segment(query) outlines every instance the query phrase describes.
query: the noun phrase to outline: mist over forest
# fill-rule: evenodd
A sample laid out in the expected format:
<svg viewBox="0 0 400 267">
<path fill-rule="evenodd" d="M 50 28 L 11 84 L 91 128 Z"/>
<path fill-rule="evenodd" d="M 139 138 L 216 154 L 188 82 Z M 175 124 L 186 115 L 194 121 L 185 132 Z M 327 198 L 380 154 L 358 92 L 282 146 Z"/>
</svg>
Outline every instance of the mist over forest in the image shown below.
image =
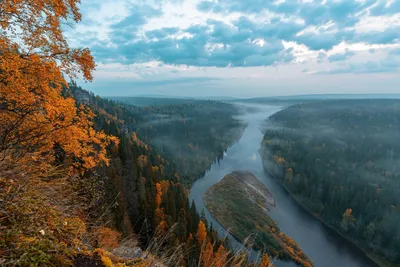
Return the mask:
<svg viewBox="0 0 400 267">
<path fill-rule="evenodd" d="M 304 205 L 324 221 L 364 248 L 391 262 L 398 264 L 400 260 L 399 196 L 400 188 L 400 142 L 400 101 L 386 99 L 370 100 L 336 100 L 294 105 L 269 117 L 262 146 L 265 168 L 270 172 Z"/>
</svg>

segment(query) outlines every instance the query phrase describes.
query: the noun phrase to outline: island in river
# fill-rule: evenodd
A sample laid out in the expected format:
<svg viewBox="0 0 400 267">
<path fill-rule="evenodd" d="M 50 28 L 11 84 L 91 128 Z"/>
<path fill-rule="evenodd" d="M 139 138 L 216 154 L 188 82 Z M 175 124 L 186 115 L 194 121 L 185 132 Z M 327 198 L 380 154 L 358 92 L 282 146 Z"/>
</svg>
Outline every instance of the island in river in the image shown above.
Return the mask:
<svg viewBox="0 0 400 267">
<path fill-rule="evenodd" d="M 204 197 L 204 202 L 207 208 L 215 219 L 237 239 L 246 245 L 249 245 L 253 248 L 267 253 L 271 256 L 283 260 L 292 260 L 302 266 L 308 267 L 313 266 L 312 262 L 292 239 L 281 232 L 277 224 L 268 214 L 268 210 L 275 205 L 275 201 L 272 195 L 269 191 L 259 179 L 249 172 L 236 171 L 227 175 L 218 183 L 209 188 Z"/>
</svg>

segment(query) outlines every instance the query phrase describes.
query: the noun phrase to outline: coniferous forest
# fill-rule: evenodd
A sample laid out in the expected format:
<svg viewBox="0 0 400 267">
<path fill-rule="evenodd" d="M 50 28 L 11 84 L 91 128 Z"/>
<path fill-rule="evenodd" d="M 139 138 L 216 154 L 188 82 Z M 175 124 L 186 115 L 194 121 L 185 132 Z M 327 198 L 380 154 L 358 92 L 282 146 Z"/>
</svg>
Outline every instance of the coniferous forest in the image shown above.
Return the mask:
<svg viewBox="0 0 400 267">
<path fill-rule="evenodd" d="M 207 241 L 217 251 L 221 247 L 228 256 L 229 251 L 224 248 L 223 240 L 218 240 L 217 234 L 209 227 L 205 218 L 201 218 L 193 202 L 189 204 L 187 184 L 199 177 L 227 147 L 239 137 L 243 126 L 233 117 L 238 111 L 231 105 L 218 102 L 202 101 L 191 105 L 181 104 L 163 106 L 139 107 L 120 103 L 94 96 L 72 82 L 64 91 L 65 96 L 73 96 L 84 101 L 87 106 L 96 114 L 94 127 L 119 138 L 119 145 L 108 150 L 110 160 L 109 165 L 96 168 L 92 171 L 85 173 L 89 180 L 102 186 L 95 191 L 105 193 L 97 198 L 91 211 L 98 217 L 106 212 L 113 228 L 117 229 L 126 236 L 135 235 L 143 249 L 153 245 L 158 236 L 163 236 L 162 244 L 157 244 L 164 256 L 177 253 L 178 247 L 185 256 L 180 259 L 184 265 L 195 266 L 201 257 L 202 245 L 198 240 L 199 225 L 204 224 L 204 235 L 208 235 Z M 153 145 L 151 140 L 167 138 L 166 144 L 180 140 L 184 144 L 182 149 L 178 146 L 173 150 L 164 151 L 163 146 Z M 197 142 L 195 147 L 188 146 L 185 142 Z M 169 120 L 164 116 L 175 116 L 175 120 Z M 227 136 L 223 130 L 227 130 L 231 134 Z M 157 149 L 165 152 L 163 157 Z M 188 154 L 184 155 L 180 154 L 182 150 Z M 163 114 L 160 122 L 156 120 Z M 199 147 L 204 151 L 196 152 Z M 165 118 L 169 123 L 162 123 Z M 181 159 L 180 165 L 175 163 Z M 201 161 L 201 156 L 206 159 Z"/>
<path fill-rule="evenodd" d="M 400 120 L 400 100 L 341 100 L 337 101 L 320 102 L 294 105 L 275 114 L 270 117 L 262 145 L 262 153 L 266 170 L 272 173 L 297 200 L 318 217 L 382 261 L 396 265 L 400 264 L 400 197 L 400 144 L 399 140 Z"/>
</svg>

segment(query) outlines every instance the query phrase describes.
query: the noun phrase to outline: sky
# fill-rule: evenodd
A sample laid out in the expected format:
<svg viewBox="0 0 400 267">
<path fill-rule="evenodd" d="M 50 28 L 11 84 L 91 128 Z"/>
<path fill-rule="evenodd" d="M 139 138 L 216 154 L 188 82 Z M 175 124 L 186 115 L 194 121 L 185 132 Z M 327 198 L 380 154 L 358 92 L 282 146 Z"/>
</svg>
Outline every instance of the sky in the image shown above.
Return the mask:
<svg viewBox="0 0 400 267">
<path fill-rule="evenodd" d="M 103 96 L 169 95 L 174 96 L 220 96 L 247 97 L 310 94 L 348 94 L 400 93 L 400 0 L 206 0 L 81 0 L 82 22 L 64 31 L 72 47 L 89 47 L 96 60 L 97 66 L 92 83 L 80 82 L 81 86 Z"/>
</svg>

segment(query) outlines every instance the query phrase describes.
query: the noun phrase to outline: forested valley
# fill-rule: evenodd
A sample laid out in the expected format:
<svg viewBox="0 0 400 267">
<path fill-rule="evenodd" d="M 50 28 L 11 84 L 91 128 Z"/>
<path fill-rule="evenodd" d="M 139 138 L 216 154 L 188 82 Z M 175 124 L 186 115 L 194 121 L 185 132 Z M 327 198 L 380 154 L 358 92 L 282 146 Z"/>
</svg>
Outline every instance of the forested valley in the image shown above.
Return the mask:
<svg viewBox="0 0 400 267">
<path fill-rule="evenodd" d="M 203 242 L 207 242 L 209 264 L 214 261 L 213 250 L 222 257 L 221 262 L 227 262 L 229 257 L 234 260 L 233 254 L 229 256 L 229 250 L 224 248 L 226 240 L 219 240 L 217 235 L 204 217 L 200 217 L 193 202 L 188 201 L 188 185 L 200 176 L 218 157 L 222 157 L 227 147 L 239 137 L 244 126 L 232 116 L 239 114 L 233 105 L 210 101 L 197 101 L 192 104 L 180 104 L 140 107 L 120 103 L 94 96 L 72 82 L 64 91 L 65 95 L 77 98 L 78 103 L 87 105 L 96 114 L 95 121 L 96 129 L 117 137 L 120 142 L 118 148 L 114 147 L 108 151 L 111 160 L 107 167 L 103 166 L 85 174 L 95 185 L 97 193 L 102 192 L 90 208 L 95 217 L 101 216 L 107 207 L 113 207 L 107 212 L 112 228 L 119 229 L 126 237 L 136 233 L 141 246 L 145 249 L 161 236 L 163 244 L 158 244 L 164 257 L 171 256 L 167 253 L 175 254 L 180 253 L 182 264 L 192 266 L 201 260 Z M 168 150 L 164 147 L 171 143 L 176 144 Z M 156 140 L 161 140 L 167 139 L 159 144 Z M 236 260 L 242 260 L 243 255 Z M 164 153 L 157 154 L 159 150 Z"/>
<path fill-rule="evenodd" d="M 358 245 L 384 266 L 399 266 L 400 262 L 400 154 L 400 100 L 377 100 L 345 100 L 325 101 L 294 105 L 271 116 L 268 120 L 261 151 L 265 169 L 269 172 L 303 205 L 322 220 Z"/>
<path fill-rule="evenodd" d="M 123 133 L 133 134 L 138 138 L 155 149 L 181 174 L 184 184 L 190 184 L 202 176 L 212 163 L 222 158 L 225 150 L 240 137 L 245 127 L 244 123 L 235 117 L 239 114 L 239 110 L 234 105 L 217 101 L 174 99 L 171 104 L 170 99 L 156 99 L 152 101 L 157 105 L 141 106 L 130 105 L 129 98 L 118 98 L 118 102 L 96 97 L 77 87 L 75 83 L 71 83 L 69 89 L 75 94 L 82 98 L 93 106 L 97 107 L 97 113 L 102 115 L 107 114 L 115 118 L 115 122 L 106 116 L 102 117 L 98 123 L 100 129 L 105 126 L 110 129 L 110 134 L 117 135 Z M 115 124 L 117 121 L 123 124 L 119 129 Z"/>
</svg>

